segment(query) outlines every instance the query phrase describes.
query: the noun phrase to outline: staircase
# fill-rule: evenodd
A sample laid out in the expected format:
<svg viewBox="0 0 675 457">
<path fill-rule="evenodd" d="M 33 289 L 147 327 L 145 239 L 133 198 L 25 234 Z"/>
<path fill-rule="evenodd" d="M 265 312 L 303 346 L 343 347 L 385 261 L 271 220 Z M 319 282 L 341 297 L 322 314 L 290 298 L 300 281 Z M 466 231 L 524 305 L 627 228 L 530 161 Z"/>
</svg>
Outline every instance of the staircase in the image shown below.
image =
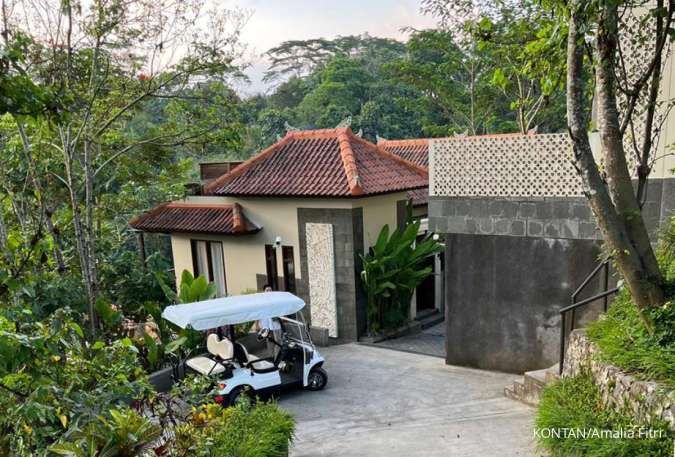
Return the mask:
<svg viewBox="0 0 675 457">
<path fill-rule="evenodd" d="M 559 371 L 558 364 L 548 368 L 526 372 L 524 374 L 522 381 L 518 380 L 514 381 L 513 386 L 509 386 L 505 387 L 504 392 L 505 396 L 512 399 L 517 400 L 532 406 L 538 405 L 544 387 L 559 378 Z"/>
<path fill-rule="evenodd" d="M 438 309 L 431 309 L 418 312 L 415 318 L 416 321 L 420 322 L 421 330 L 424 330 L 444 321 L 444 317 L 442 313 L 440 313 Z"/>
</svg>

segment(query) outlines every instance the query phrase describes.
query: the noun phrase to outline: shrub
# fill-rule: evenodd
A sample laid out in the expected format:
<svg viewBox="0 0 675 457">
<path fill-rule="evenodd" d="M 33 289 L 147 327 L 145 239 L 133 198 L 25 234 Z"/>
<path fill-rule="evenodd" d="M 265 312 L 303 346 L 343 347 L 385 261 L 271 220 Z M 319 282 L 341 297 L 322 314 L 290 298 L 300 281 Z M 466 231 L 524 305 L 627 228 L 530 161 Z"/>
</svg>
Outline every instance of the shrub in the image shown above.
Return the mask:
<svg viewBox="0 0 675 457">
<path fill-rule="evenodd" d="M 176 457 L 267 457 L 286 456 L 293 437 L 295 425 L 294 420 L 290 414 L 280 409 L 272 402 L 266 403 L 258 402 L 254 404 L 243 402 L 226 409 L 216 404 L 203 405 L 195 410 L 189 423 L 176 427 L 172 455 Z"/>
<path fill-rule="evenodd" d="M 605 316 L 590 324 L 587 330 L 589 338 L 596 343 L 600 350 L 598 355 L 602 361 L 617 366 L 639 378 L 660 381 L 675 389 L 675 345 L 673 338 L 675 319 L 675 307 L 672 300 L 660 307 L 649 312 L 655 324 L 655 332 L 651 336 L 647 331 L 627 290 L 622 290 Z"/>
<path fill-rule="evenodd" d="M 601 359 L 641 378 L 662 382 L 675 389 L 675 295 L 672 290 L 675 283 L 675 218 L 672 218 L 667 230 L 662 233 L 657 253 L 658 258 L 666 283 L 666 290 L 671 298 L 663 305 L 645 310 L 654 328 L 651 334 L 647 331 L 635 305 L 632 301 L 628 290 L 622 289 L 607 314 L 588 326 L 588 337 L 599 346 Z"/>
<path fill-rule="evenodd" d="M 583 373 L 575 377 L 563 379 L 545 388 L 539 407 L 535 423 L 539 431 L 537 438 L 539 445 L 548 450 L 552 457 L 574 456 L 597 457 L 631 457 L 636 456 L 669 457 L 673 456 L 673 438 L 664 422 L 639 423 L 627 408 L 619 411 L 603 407 L 600 390 L 589 373 Z M 542 431 L 569 429 L 585 431 L 592 430 L 634 430 L 637 425 L 652 429 L 658 437 L 644 438 L 623 438 L 592 436 L 588 437 L 556 436 Z"/>
<path fill-rule="evenodd" d="M 0 409 L 0 455 L 40 455 L 50 446 L 74 430 L 78 430 L 118 405 L 146 396 L 151 390 L 143 371 L 138 365 L 136 351 L 131 341 L 126 339 L 107 344 L 99 341 L 91 345 L 85 341 L 83 331 L 66 308 L 55 312 L 47 320 L 18 325 L 8 325 L 5 319 L 0 326 Z"/>
<path fill-rule="evenodd" d="M 361 277 L 367 296 L 367 319 L 369 331 L 378 332 L 384 329 L 394 328 L 406 321 L 408 317 L 410 302 L 415 289 L 428 276 L 432 273 L 432 269 L 423 264 L 426 259 L 441 251 L 441 245 L 429 236 L 422 240 L 417 240 L 420 222 L 408 223 L 404 230 L 397 228 L 390 235 L 388 225 L 383 227 L 375 244 L 368 255 L 362 256 L 363 266 Z"/>
</svg>

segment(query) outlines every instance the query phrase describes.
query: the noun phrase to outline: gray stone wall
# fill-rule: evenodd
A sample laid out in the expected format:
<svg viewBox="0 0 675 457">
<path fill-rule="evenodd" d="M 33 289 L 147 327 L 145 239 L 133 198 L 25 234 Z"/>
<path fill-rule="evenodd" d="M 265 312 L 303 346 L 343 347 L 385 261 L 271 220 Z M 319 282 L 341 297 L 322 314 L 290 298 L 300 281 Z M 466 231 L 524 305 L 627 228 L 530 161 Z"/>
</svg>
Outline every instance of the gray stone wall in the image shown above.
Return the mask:
<svg viewBox="0 0 675 457">
<path fill-rule="evenodd" d="M 429 206 L 429 226 L 431 230 L 441 233 L 453 233 L 518 236 L 553 238 L 601 240 L 601 236 L 585 197 L 551 197 L 527 198 L 485 197 L 430 197 Z M 652 239 L 657 240 L 660 224 L 674 214 L 675 200 L 675 178 L 669 179 L 649 179 L 647 190 L 647 198 L 643 207 L 643 214 Z"/>
<path fill-rule="evenodd" d="M 305 224 L 310 223 L 327 223 L 333 225 L 335 256 L 336 291 L 338 327 L 338 338 L 329 338 L 331 343 L 338 343 L 356 341 L 365 324 L 362 319 L 365 314 L 365 309 L 360 309 L 365 305 L 358 295 L 359 285 L 356 275 L 357 267 L 357 253 L 363 253 L 363 236 L 362 209 L 332 209 L 298 208 L 297 214 L 298 220 L 300 259 L 302 278 L 308 278 L 306 233 Z M 307 317 L 311 316 L 311 305 L 308 292 L 309 284 L 303 284 L 303 289 L 298 291 L 300 296 L 308 303 L 308 310 Z"/>
<path fill-rule="evenodd" d="M 600 389 L 603 402 L 606 406 L 614 408 L 623 408 L 626 404 L 640 422 L 647 422 L 653 418 L 659 418 L 670 424 L 670 429 L 675 432 L 675 392 L 656 382 L 643 381 L 623 372 L 618 368 L 601 362 L 597 356 L 599 351 L 596 345 L 590 341 L 583 330 L 575 330 L 570 335 L 568 348 L 566 352 L 563 374 L 564 377 L 575 376 L 583 370 L 589 370 Z"/>
<path fill-rule="evenodd" d="M 437 232 L 489 235 L 499 235 L 577 239 L 600 239 L 599 234 L 585 198 L 553 198 L 545 197 L 534 199 L 495 197 L 432 197 L 429 203 L 429 221 L 430 229 Z"/>
<path fill-rule="evenodd" d="M 552 198 L 456 197 L 432 197 L 429 203 L 429 226 L 431 230 L 446 234 L 445 287 L 448 363 L 514 372 L 519 372 L 548 367 L 556 362 L 559 354 L 559 308 L 570 304 L 572 292 L 597 265 L 601 239 L 585 197 Z M 652 238 L 656 240 L 661 224 L 672 215 L 675 204 L 675 179 L 650 179 L 643 213 Z M 600 301 L 577 312 L 577 326 L 597 317 L 602 308 Z M 581 299 L 599 292 L 601 278 L 600 274 L 596 280 L 588 285 Z"/>
<path fill-rule="evenodd" d="M 599 249 L 597 241 L 487 235 L 449 234 L 445 236 L 446 317 L 446 363 L 516 373 L 552 366 L 556 363 L 559 353 L 559 309 L 569 304 L 572 291 L 594 267 Z M 590 284 L 589 290 L 594 291 L 598 284 Z"/>
</svg>

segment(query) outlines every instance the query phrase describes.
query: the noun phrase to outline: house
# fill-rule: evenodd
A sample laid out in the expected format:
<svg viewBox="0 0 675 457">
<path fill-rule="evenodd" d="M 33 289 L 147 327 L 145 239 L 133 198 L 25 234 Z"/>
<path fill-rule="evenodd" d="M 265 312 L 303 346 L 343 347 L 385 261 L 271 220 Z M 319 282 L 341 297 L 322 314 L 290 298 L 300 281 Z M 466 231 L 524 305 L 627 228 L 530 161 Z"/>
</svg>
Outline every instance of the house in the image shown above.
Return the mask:
<svg viewBox="0 0 675 457">
<path fill-rule="evenodd" d="M 386 140 L 378 137 L 377 145 L 386 151 L 399 156 L 423 168 L 428 169 L 429 147 L 429 139 L 424 138 L 418 139 Z M 408 197 L 412 200 L 414 208 L 413 212 L 413 216 L 421 218 L 427 218 L 428 192 L 428 187 L 423 189 L 415 189 L 408 192 Z"/>
<path fill-rule="evenodd" d="M 410 192 L 426 193 L 428 179 L 427 168 L 361 138 L 347 128 L 291 132 L 282 139 L 250 159 L 214 178 L 212 163 L 201 195 L 188 197 L 183 200 L 162 204 L 130 221 L 131 227 L 139 231 L 170 234 L 174 267 L 178 282 L 183 269 L 204 276 L 217 285 L 218 295 L 234 295 L 260 290 L 264 284 L 270 284 L 274 289 L 291 291 L 305 299 L 313 329 L 323 329 L 333 341 L 354 341 L 365 332 L 366 324 L 365 298 L 360 283 L 360 256 L 374 244 L 385 223 L 392 227 L 404 222 L 406 205 Z M 418 211 L 426 213 L 426 205 L 418 205 Z"/>
</svg>

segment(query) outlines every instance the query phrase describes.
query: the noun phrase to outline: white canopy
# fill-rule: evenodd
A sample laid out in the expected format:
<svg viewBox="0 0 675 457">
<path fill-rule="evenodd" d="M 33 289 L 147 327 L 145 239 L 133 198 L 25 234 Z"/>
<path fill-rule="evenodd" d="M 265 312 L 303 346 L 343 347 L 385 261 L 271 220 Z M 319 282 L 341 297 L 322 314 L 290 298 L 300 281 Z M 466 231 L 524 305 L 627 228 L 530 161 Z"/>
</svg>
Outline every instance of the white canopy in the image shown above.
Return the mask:
<svg viewBox="0 0 675 457">
<path fill-rule="evenodd" d="M 283 316 L 295 313 L 303 308 L 305 304 L 303 300 L 288 292 L 266 292 L 254 294 L 225 297 L 198 302 L 174 305 L 166 307 L 162 314 L 163 318 L 183 328 L 189 327 L 196 330 L 205 330 L 219 327 L 225 325 L 231 325 L 268 318 Z"/>
</svg>

